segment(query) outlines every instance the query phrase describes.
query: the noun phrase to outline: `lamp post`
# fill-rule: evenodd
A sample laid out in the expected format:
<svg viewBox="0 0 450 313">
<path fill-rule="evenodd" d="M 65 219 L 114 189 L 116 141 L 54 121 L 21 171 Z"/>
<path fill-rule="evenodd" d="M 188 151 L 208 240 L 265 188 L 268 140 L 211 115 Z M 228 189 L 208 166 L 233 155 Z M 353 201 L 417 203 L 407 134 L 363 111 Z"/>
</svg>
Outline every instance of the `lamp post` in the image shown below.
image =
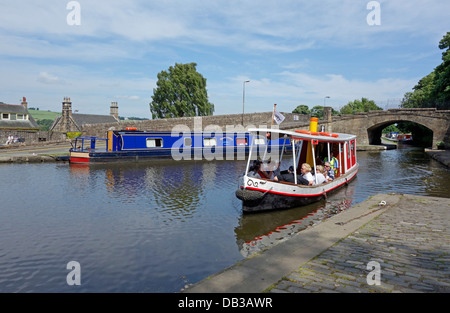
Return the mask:
<svg viewBox="0 0 450 313">
<path fill-rule="evenodd" d="M 329 97 L 331 96 L 328 96 L 324 97 L 323 114 L 323 116 L 325 112 L 326 100 L 327 99 L 331 98 Z"/>
<path fill-rule="evenodd" d="M 325 113 L 326 99 L 328 99 L 331 97 L 329 96 L 325 96 L 324 98 L 323 113 L 323 119 L 325 119 Z M 325 131 L 325 127 L 326 126 L 322 125 L 322 131 Z"/>
<path fill-rule="evenodd" d="M 328 98 L 329 100 L 330 96 L 326 96 L 325 98 L 324 96 L 324 106 L 325 108 L 326 99 Z"/>
<path fill-rule="evenodd" d="M 242 121 L 242 126 L 244 126 L 244 118 L 245 102 L 245 84 L 251 81 L 249 80 L 247 80 L 243 82 L 243 106 Z"/>
</svg>

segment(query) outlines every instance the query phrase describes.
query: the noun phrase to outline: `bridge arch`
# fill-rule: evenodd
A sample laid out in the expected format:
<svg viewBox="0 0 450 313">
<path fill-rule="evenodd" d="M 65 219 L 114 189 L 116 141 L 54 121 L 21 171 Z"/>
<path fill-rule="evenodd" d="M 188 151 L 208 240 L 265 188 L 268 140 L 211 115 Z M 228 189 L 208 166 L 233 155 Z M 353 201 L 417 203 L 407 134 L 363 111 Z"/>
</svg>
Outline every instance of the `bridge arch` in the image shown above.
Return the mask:
<svg viewBox="0 0 450 313">
<path fill-rule="evenodd" d="M 369 145 L 381 145 L 382 130 L 387 127 L 391 125 L 396 124 L 403 122 L 413 122 L 409 120 L 396 120 L 394 121 L 389 121 L 383 122 L 379 124 L 374 125 L 371 127 L 367 128 L 367 133 Z M 415 122 L 414 123 L 422 126 L 430 130 L 430 132 L 433 132 L 432 128 L 431 130 L 427 125 L 420 124 Z M 421 134 L 419 134 L 413 133 L 413 138 L 414 138 Z M 430 143 L 431 147 L 432 143 Z"/>
<path fill-rule="evenodd" d="M 354 115 L 346 115 L 339 117 L 333 117 L 324 122 L 328 131 L 356 134 L 359 145 L 365 145 L 378 144 L 382 129 L 388 125 L 400 122 L 412 122 L 424 126 L 433 132 L 432 146 L 435 148 L 437 142 L 441 141 L 445 142 L 446 146 L 450 148 L 450 110 L 422 109 L 392 109 L 385 111 L 371 111 L 367 113 L 358 113 Z"/>
</svg>

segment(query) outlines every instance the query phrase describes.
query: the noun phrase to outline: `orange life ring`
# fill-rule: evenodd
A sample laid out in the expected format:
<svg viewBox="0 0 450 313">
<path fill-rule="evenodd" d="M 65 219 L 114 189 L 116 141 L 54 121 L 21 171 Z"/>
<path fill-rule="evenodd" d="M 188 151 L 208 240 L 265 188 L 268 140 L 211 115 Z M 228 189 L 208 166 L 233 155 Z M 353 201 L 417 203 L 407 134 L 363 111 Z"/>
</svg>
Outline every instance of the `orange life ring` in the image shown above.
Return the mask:
<svg viewBox="0 0 450 313">
<path fill-rule="evenodd" d="M 320 133 L 311 131 L 303 130 L 296 130 L 297 133 L 300 133 L 310 135 L 316 136 L 319 135 L 319 134 Z"/>
<path fill-rule="evenodd" d="M 327 136 L 335 138 L 337 138 L 340 136 L 337 134 L 323 132 L 319 132 L 319 135 L 323 136 Z"/>
</svg>

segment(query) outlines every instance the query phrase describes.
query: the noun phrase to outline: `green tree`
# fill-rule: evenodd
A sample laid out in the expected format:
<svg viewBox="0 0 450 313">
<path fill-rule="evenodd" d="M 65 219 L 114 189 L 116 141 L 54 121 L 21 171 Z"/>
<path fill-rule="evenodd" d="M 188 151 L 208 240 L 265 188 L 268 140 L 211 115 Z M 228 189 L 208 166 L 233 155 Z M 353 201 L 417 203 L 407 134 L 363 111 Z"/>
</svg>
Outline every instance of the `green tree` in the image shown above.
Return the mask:
<svg viewBox="0 0 450 313">
<path fill-rule="evenodd" d="M 450 109 L 450 32 L 448 32 L 439 43 L 439 49 L 443 50 L 442 57 L 443 62 L 435 68 L 434 85 L 432 92 L 432 97 L 435 98 L 437 103 L 436 107 L 439 109 Z"/>
<path fill-rule="evenodd" d="M 322 119 L 324 116 L 324 107 L 319 105 L 318 106 L 314 106 L 310 111 L 311 116 L 318 117 L 316 118 Z"/>
<path fill-rule="evenodd" d="M 448 32 L 439 43 L 439 49 L 444 50 L 442 53 L 442 58 L 443 62 L 438 66 L 431 73 L 420 80 L 417 85 L 413 87 L 413 92 L 407 92 L 402 101 L 402 107 L 407 108 L 427 108 L 450 109 L 450 32 Z"/>
<path fill-rule="evenodd" d="M 309 114 L 310 112 L 309 107 L 306 105 L 300 105 L 296 107 L 292 112 L 292 113 L 303 114 Z"/>
<path fill-rule="evenodd" d="M 414 92 L 407 92 L 402 100 L 402 108 L 419 108 L 426 107 L 430 104 L 432 97 L 432 93 L 434 89 L 435 72 L 434 71 L 420 80 L 417 85 L 413 87 Z"/>
<path fill-rule="evenodd" d="M 197 63 L 181 64 L 176 63 L 175 66 L 171 66 L 167 71 L 161 71 L 158 75 L 157 88 L 153 90 L 152 102 L 150 104 L 150 109 L 153 119 L 165 118 L 182 117 L 203 116 L 212 115 L 214 111 L 214 105 L 208 101 L 208 97 L 206 87 L 206 80 L 196 69 Z"/>
<path fill-rule="evenodd" d="M 340 113 L 343 114 L 354 114 L 360 112 L 368 112 L 372 110 L 382 110 L 382 108 L 378 107 L 373 100 L 369 100 L 366 98 L 361 98 L 361 100 L 356 99 L 356 100 L 349 102 L 348 104 L 341 108 Z"/>
<path fill-rule="evenodd" d="M 48 131 L 52 125 L 54 121 L 49 119 L 38 119 L 40 120 L 36 120 L 36 121 L 39 126 L 39 130 L 42 131 Z"/>
</svg>

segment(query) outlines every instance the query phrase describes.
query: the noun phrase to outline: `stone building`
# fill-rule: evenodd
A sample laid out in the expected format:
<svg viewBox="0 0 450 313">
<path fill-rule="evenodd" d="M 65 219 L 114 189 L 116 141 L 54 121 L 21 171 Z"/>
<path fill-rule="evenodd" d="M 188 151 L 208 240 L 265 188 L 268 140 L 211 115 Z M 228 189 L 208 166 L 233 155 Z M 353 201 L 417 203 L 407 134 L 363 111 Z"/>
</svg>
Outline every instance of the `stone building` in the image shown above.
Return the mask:
<svg viewBox="0 0 450 313">
<path fill-rule="evenodd" d="M 62 105 L 62 115 L 56 118 L 50 128 L 50 131 L 59 132 L 80 132 L 84 131 L 85 125 L 91 125 L 108 123 L 117 124 L 119 123 L 118 105 L 117 102 L 112 102 L 110 109 L 110 115 L 103 115 L 85 114 L 73 113 L 72 108 L 72 103 L 70 98 L 64 98 Z"/>
<path fill-rule="evenodd" d="M 28 105 L 25 97 L 24 96 L 22 103 L 18 105 L 7 104 L 0 102 L 0 130 L 7 131 L 12 131 L 10 130 L 19 131 L 38 131 L 39 127 L 37 123 L 29 113 L 28 110 Z"/>
</svg>

